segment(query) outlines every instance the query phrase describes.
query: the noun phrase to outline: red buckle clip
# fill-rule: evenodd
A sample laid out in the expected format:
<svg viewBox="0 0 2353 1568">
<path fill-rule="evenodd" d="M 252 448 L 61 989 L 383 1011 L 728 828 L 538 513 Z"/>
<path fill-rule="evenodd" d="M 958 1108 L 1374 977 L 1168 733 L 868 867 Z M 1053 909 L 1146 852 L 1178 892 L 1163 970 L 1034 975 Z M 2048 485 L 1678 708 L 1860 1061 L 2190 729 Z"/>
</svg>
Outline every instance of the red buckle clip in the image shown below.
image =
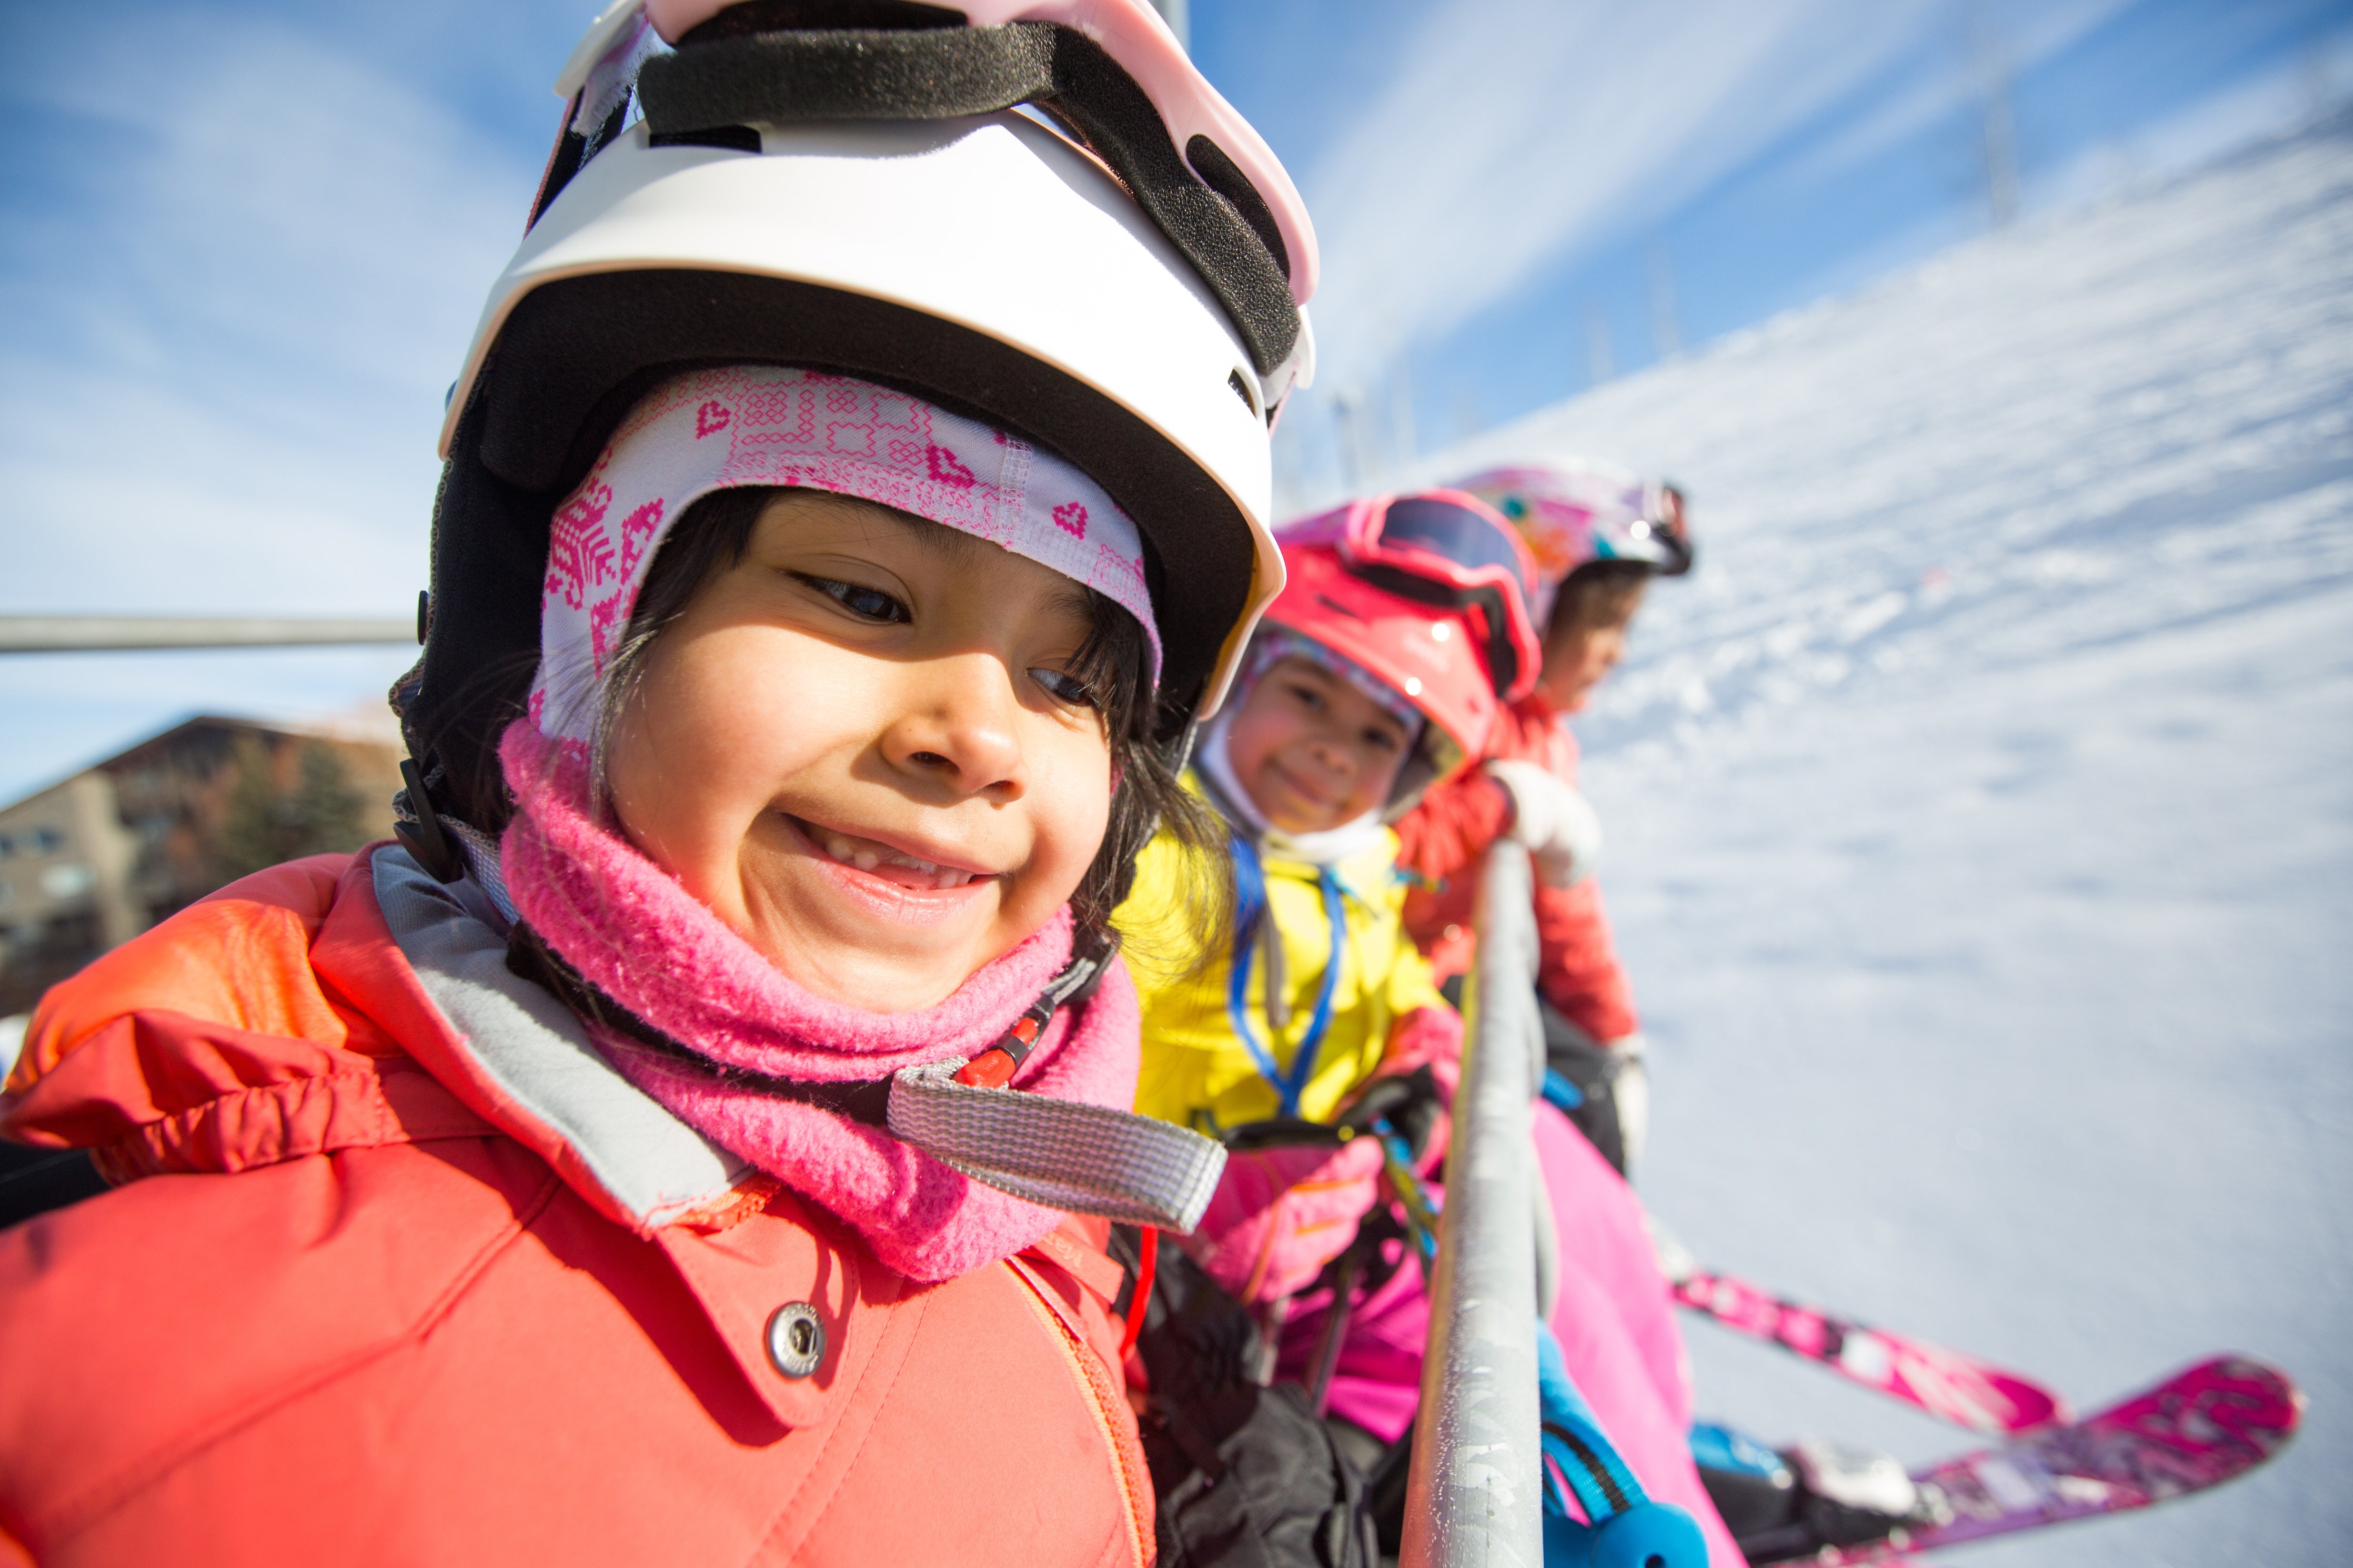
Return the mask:
<svg viewBox="0 0 2353 1568">
<path fill-rule="evenodd" d="M 1001 1088 L 1009 1082 L 1042 1031 L 1043 1022 L 1032 1012 L 1017 1020 L 999 1043 L 972 1058 L 955 1074 L 954 1081 L 968 1087 Z"/>
<path fill-rule="evenodd" d="M 1010 1080 L 1018 1065 L 1011 1054 L 1001 1046 L 996 1046 L 972 1058 L 955 1075 L 954 1082 L 969 1087 L 987 1088 L 1002 1088 Z"/>
</svg>

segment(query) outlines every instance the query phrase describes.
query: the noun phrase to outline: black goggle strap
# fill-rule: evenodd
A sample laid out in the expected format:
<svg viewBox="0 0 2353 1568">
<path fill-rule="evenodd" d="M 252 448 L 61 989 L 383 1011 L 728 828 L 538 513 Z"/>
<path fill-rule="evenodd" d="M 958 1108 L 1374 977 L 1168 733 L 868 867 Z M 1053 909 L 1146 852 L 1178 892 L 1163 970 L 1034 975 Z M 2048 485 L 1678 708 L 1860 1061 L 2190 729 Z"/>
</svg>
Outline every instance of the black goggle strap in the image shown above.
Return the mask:
<svg viewBox="0 0 2353 1568">
<path fill-rule="evenodd" d="M 1687 573 L 1694 563 L 1694 552 L 1689 529 L 1687 499 L 1678 486 L 1660 482 L 1646 498 L 1645 521 L 1651 525 L 1655 539 L 1672 558 L 1657 568 L 1662 575 L 1679 575 Z"/>
<path fill-rule="evenodd" d="M 1388 563 L 1349 563 L 1350 574 L 1398 596 L 1437 606 L 1478 609 L 1484 625 L 1486 658 L 1493 688 L 1499 697 L 1514 684 L 1520 675 L 1518 648 L 1512 638 L 1502 590 L 1492 585 L 1462 589 Z"/>
<path fill-rule="evenodd" d="M 683 138 L 751 125 L 835 121 L 926 121 L 979 115 L 1032 104 L 1070 128 L 1114 171 L 1154 223 L 1196 268 L 1233 320 L 1261 377 L 1282 365 L 1300 341 L 1303 319 L 1288 286 L 1290 261 L 1269 205 L 1226 153 L 1206 136 L 1194 136 L 1181 157 L 1151 99 L 1101 46 L 1078 30 L 1054 23 L 1016 23 L 995 26 L 902 30 L 841 29 L 778 31 L 689 44 L 644 62 L 637 85 L 651 135 Z"/>
</svg>

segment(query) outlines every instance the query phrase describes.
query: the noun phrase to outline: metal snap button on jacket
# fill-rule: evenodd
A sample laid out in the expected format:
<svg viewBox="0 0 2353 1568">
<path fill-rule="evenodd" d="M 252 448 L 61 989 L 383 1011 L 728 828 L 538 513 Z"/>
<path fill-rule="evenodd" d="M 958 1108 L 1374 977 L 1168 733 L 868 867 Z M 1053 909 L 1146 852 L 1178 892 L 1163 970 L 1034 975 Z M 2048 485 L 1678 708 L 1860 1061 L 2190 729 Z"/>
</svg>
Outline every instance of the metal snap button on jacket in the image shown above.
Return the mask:
<svg viewBox="0 0 2353 1568">
<path fill-rule="evenodd" d="M 765 1348 L 774 1367 L 785 1377 L 795 1379 L 806 1378 L 816 1371 L 823 1360 L 826 1345 L 825 1329 L 816 1310 L 808 1303 L 797 1301 L 783 1305 L 771 1317 L 766 1327 Z"/>
</svg>

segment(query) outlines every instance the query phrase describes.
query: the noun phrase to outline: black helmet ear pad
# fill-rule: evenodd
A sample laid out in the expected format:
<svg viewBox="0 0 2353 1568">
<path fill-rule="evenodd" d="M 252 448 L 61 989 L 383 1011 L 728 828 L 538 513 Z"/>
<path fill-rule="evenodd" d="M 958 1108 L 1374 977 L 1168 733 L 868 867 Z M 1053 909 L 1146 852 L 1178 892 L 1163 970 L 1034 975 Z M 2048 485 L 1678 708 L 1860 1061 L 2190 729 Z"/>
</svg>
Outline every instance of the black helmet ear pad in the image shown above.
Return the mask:
<svg viewBox="0 0 2353 1568">
<path fill-rule="evenodd" d="M 431 624 L 408 725 L 413 742 L 440 750 L 459 815 L 486 827 L 463 778 L 495 779 L 496 732 L 517 713 L 536 662 L 550 516 L 586 472 L 628 406 L 664 378 L 704 365 L 764 363 L 829 371 L 900 387 L 1054 451 L 1092 477 L 1138 525 L 1164 655 L 1160 710 L 1164 740 L 1180 737 L 1198 707 L 1224 642 L 1250 600 L 1256 553 L 1244 511 L 1194 458 L 1127 408 L 1084 383 L 997 339 L 892 302 L 790 279 L 705 270 L 656 268 L 594 274 L 546 282 L 522 298 L 503 326 L 454 436 L 434 512 Z"/>
</svg>

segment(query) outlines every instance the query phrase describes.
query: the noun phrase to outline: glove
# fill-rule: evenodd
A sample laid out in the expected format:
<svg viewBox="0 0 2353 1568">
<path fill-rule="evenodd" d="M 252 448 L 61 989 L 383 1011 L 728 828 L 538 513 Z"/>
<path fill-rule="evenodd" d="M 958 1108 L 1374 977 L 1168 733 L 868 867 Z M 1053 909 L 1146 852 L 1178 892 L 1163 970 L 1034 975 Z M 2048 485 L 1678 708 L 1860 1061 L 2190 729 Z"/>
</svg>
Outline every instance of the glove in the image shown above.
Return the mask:
<svg viewBox="0 0 2353 1568">
<path fill-rule="evenodd" d="M 1622 1173 L 1629 1174 L 1640 1161 L 1646 1141 L 1650 1102 L 1647 1071 L 1642 1056 L 1642 1039 L 1639 1034 L 1611 1043 L 1608 1048 L 1619 1058 L 1619 1067 L 1611 1086 L 1625 1163 Z"/>
<path fill-rule="evenodd" d="M 1582 1097 L 1582 1102 L 1566 1113 L 1616 1170 L 1630 1179 L 1646 1138 L 1650 1096 L 1643 1058 L 1644 1041 L 1639 1031 L 1607 1043 L 1594 1040 L 1546 1001 L 1538 1005 L 1545 1030 L 1547 1068 L 1567 1079 Z"/>
<path fill-rule="evenodd" d="M 1534 858 L 1538 880 L 1556 889 L 1571 887 L 1591 874 L 1602 850 L 1602 833 L 1597 816 L 1582 794 L 1537 763 L 1499 758 L 1485 763 L 1485 773 L 1505 790 L 1514 805 L 1513 822 L 1502 836 L 1526 847 Z"/>
<path fill-rule="evenodd" d="M 1377 1138 L 1360 1136 L 1337 1145 L 1324 1142 L 1233 1152 L 1201 1222 L 1181 1245 L 1223 1288 L 1247 1306 L 1289 1297 L 1307 1288 L 1356 1236 L 1358 1223 L 1378 1202 L 1377 1180 L 1384 1161 Z"/>
<path fill-rule="evenodd" d="M 1360 1134 L 1373 1130 L 1377 1122 L 1384 1121 L 1407 1145 L 1409 1164 L 1417 1170 L 1434 1170 L 1443 1155 L 1452 1084 L 1441 1085 L 1427 1062 L 1408 1074 L 1385 1076 L 1370 1080 L 1343 1114 L 1338 1124 L 1355 1128 Z"/>
</svg>

